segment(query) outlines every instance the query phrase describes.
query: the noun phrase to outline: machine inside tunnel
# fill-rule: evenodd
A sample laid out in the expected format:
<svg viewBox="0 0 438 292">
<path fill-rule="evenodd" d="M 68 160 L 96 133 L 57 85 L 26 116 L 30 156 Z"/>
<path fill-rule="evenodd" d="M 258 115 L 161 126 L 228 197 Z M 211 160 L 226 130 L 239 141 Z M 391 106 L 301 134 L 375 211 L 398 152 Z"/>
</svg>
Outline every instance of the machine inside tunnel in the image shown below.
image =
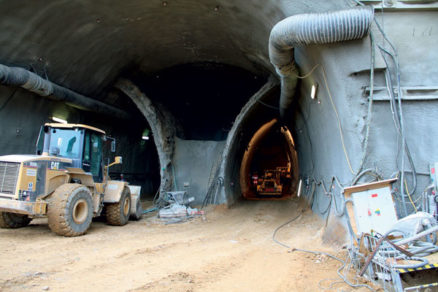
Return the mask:
<svg viewBox="0 0 438 292">
<path fill-rule="evenodd" d="M 263 125 L 253 136 L 247 146 L 242 159 L 240 170 L 240 183 L 242 195 L 245 199 L 258 200 L 281 199 L 286 199 L 296 195 L 296 188 L 299 175 L 298 168 L 297 154 L 292 136 L 288 128 L 280 124 L 276 119 L 273 120 Z"/>
</svg>

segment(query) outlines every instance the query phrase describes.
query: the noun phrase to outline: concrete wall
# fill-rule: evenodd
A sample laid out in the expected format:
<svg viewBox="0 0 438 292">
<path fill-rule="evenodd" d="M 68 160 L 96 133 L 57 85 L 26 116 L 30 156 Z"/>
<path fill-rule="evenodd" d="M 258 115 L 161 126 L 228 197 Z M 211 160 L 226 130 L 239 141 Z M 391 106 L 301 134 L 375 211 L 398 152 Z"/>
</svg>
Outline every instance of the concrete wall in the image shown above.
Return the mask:
<svg viewBox="0 0 438 292">
<path fill-rule="evenodd" d="M 186 190 L 190 198 L 191 196 L 195 197 L 195 204 L 202 204 L 208 190 L 209 185 L 213 180 L 215 176 L 215 172 L 220 162 L 220 156 L 225 143 L 222 141 L 209 141 L 183 140 L 176 137 L 175 146 L 175 151 L 173 159 L 176 184 L 176 190 L 181 191 Z"/>
<path fill-rule="evenodd" d="M 330 101 L 323 74 L 324 69 L 343 132 L 346 150 L 354 172 L 358 170 L 364 150 L 368 101 L 363 89 L 370 85 L 369 76 L 370 48 L 368 39 L 336 45 L 300 48 L 296 55 L 303 74 L 319 63 L 311 79 L 302 81 L 295 116 L 290 117 L 296 124 L 295 129 L 300 160 L 301 173 L 306 183 L 304 191 L 310 196 L 312 180 L 321 181 L 328 187 L 333 176 L 338 177 L 341 182 L 348 186 L 355 175 L 350 171 L 341 141 L 338 122 L 334 108 Z M 401 75 L 401 86 L 438 87 L 438 69 L 437 65 L 438 53 L 435 49 L 438 37 L 434 29 L 438 24 L 438 13 L 429 11 L 385 11 L 383 18 L 384 30 L 399 52 Z M 429 163 L 438 160 L 438 151 L 433 142 L 438 134 L 435 120 L 438 109 L 438 100 L 411 101 L 403 103 L 406 137 L 417 171 L 428 174 Z M 400 139 L 397 134 L 388 101 L 374 102 L 368 148 L 364 168 L 374 168 L 385 178 L 391 177 L 400 167 Z M 325 194 L 321 184 L 315 189 L 317 194 L 313 208 L 317 213 L 329 213 L 330 197 Z M 376 49 L 376 67 L 375 86 L 385 86 L 384 77 L 384 65 L 381 53 Z M 427 175 L 419 174 L 417 190 L 413 195 L 414 200 L 418 197 L 429 182 Z M 310 85 L 316 82 L 319 86 L 317 100 L 310 100 Z M 373 31 L 377 44 L 389 48 L 388 44 L 383 44 L 381 35 L 374 26 Z M 399 215 L 404 215 L 401 211 L 400 197 L 396 197 Z M 381 23 L 383 14 L 376 11 L 376 19 Z M 407 182 L 412 185 L 411 177 L 407 175 Z M 341 189 L 335 185 L 334 194 Z M 406 169 L 411 169 L 406 159 Z M 408 212 L 414 208 L 408 204 Z M 364 181 L 372 179 L 365 176 Z"/>
</svg>

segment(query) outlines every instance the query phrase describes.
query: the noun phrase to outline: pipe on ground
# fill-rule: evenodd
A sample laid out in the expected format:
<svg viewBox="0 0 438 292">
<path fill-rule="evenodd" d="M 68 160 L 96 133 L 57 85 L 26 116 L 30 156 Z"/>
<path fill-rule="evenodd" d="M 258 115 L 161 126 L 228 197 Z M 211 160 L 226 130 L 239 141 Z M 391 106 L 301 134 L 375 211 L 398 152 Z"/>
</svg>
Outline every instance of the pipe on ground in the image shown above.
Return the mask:
<svg viewBox="0 0 438 292">
<path fill-rule="evenodd" d="M 283 120 L 286 113 L 292 102 L 296 90 L 298 71 L 294 62 L 294 47 L 299 46 L 315 44 L 325 44 L 344 41 L 360 39 L 366 36 L 369 32 L 374 14 L 373 8 L 369 7 L 359 7 L 350 9 L 332 12 L 313 14 L 301 14 L 289 17 L 277 23 L 271 31 L 269 42 L 269 55 L 271 63 L 274 65 L 277 73 L 281 77 L 280 116 Z"/>
<path fill-rule="evenodd" d="M 17 67 L 10 67 L 0 64 L 0 84 L 11 86 L 19 86 L 44 97 L 47 96 L 53 96 L 55 100 L 64 101 L 80 109 L 87 109 L 99 113 L 113 116 L 117 118 L 127 119 L 131 118 L 129 114 L 119 109 L 101 102 L 85 96 L 51 82 L 51 81 L 42 78 L 38 75 L 25 69 Z"/>
</svg>

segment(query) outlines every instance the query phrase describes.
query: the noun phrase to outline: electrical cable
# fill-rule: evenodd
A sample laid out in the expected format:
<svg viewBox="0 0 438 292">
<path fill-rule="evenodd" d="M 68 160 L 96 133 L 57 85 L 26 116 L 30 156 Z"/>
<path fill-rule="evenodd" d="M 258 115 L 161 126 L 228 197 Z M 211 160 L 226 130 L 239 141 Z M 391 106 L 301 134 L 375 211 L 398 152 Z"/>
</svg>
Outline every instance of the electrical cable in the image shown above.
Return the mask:
<svg viewBox="0 0 438 292">
<path fill-rule="evenodd" d="M 404 190 L 403 185 L 404 181 L 404 161 L 405 151 L 413 172 L 413 190 L 409 192 L 409 187 L 407 191 L 411 194 L 414 194 L 416 189 L 417 183 L 416 172 L 412 157 L 409 150 L 405 136 L 403 113 L 401 104 L 402 102 L 401 96 L 400 75 L 400 69 L 397 51 L 395 47 L 389 39 L 384 31 L 384 30 L 375 17 L 374 21 L 378 29 L 382 35 L 384 40 L 388 43 L 394 53 L 392 53 L 380 46 L 378 46 L 380 50 L 391 57 L 395 66 L 395 73 L 397 85 L 398 109 L 399 112 L 397 113 L 391 80 L 390 75 L 389 76 L 390 71 L 388 63 L 384 54 L 382 56 L 385 62 L 387 68 L 385 76 L 387 83 L 387 88 L 391 98 L 391 110 L 393 114 L 393 118 L 395 122 L 396 127 L 401 138 L 401 148 L 402 152 L 401 161 L 401 175 L 400 186 L 402 199 L 404 202 Z M 408 215 L 406 210 L 405 204 L 403 204 L 406 215 Z M 394 119 L 394 115 L 398 115 L 397 119 Z M 383 14 L 383 8 L 382 11 Z"/>
<path fill-rule="evenodd" d="M 278 111 L 279 109 L 279 107 L 276 107 L 263 102 L 264 101 L 258 100 L 257 101 L 257 102 L 271 109 Z"/>
<path fill-rule="evenodd" d="M 400 77 L 398 61 L 394 59 L 394 61 L 396 65 L 397 87 L 398 91 L 397 94 L 400 119 L 400 127 L 402 143 L 401 164 L 401 195 L 403 198 L 404 194 L 404 189 L 402 185 L 404 181 L 405 157 L 405 146 L 406 142 L 405 135 L 404 120 L 403 116 L 401 94 L 400 81 Z M 406 206 L 403 207 L 405 207 L 405 211 L 406 211 Z M 406 213 L 406 215 L 408 215 L 407 211 Z"/>
<path fill-rule="evenodd" d="M 392 89 L 393 88 L 391 79 L 390 74 L 389 65 L 384 55 L 382 55 L 383 58 L 387 67 L 388 68 L 386 73 L 385 76 L 387 83 L 387 89 L 392 101 L 392 106 L 395 110 L 396 119 L 398 122 L 398 126 L 396 122 L 396 129 L 397 129 L 400 136 L 402 136 L 401 128 L 402 126 L 399 121 L 401 117 L 398 115 L 397 110 L 395 106 L 395 102 L 396 102 Z M 413 188 L 411 192 L 409 193 L 414 193 L 416 189 L 417 185 L 417 177 L 416 179 L 417 174 L 415 166 L 413 162 L 412 156 L 406 140 L 405 139 L 405 144 L 400 147 L 405 147 L 406 155 L 407 156 L 412 169 L 413 184 Z M 380 46 L 378 46 L 380 50 L 386 54 L 388 54 L 392 58 L 394 62 L 396 62 L 395 57 L 393 54 Z M 404 170 L 404 172 L 408 172 L 410 171 Z"/>
<path fill-rule="evenodd" d="M 324 211 L 321 211 L 318 201 L 318 199 L 315 200 L 316 204 L 316 207 L 318 208 L 316 208 L 321 215 L 324 215 L 330 210 L 331 206 L 331 197 L 330 195 L 330 199 L 328 204 Z M 313 206 L 312 207 L 313 209 Z"/>
<path fill-rule="evenodd" d="M 410 152 L 408 155 L 405 150 L 407 144 L 405 138 L 404 128 L 403 117 L 400 112 L 401 110 L 401 98 L 400 89 L 398 89 L 398 103 L 399 107 L 398 109 L 399 113 L 398 119 L 400 127 L 399 133 L 401 137 L 401 147 L 402 151 L 401 160 L 401 176 L 400 180 L 401 184 L 400 190 L 401 190 L 402 206 L 405 216 L 409 214 L 406 207 L 404 190 L 403 186 L 404 176 L 404 161 L 405 153 L 410 157 Z M 387 91 L 392 92 L 392 88 L 390 81 L 389 70 L 389 65 L 386 58 L 383 54 L 382 56 L 387 67 L 386 75 L 387 85 L 391 86 L 391 88 Z M 380 46 L 378 46 L 381 51 L 387 54 L 392 58 L 394 63 L 396 63 L 395 56 L 390 52 Z M 409 162 L 412 162 L 411 166 L 413 170 L 413 176 L 415 183 L 414 188 L 414 192 L 416 187 L 416 179 L 415 168 L 413 164 L 412 158 L 409 157 Z M 396 68 L 398 71 L 397 63 Z"/>
<path fill-rule="evenodd" d="M 318 287 L 322 290 L 326 290 L 333 289 L 333 286 L 337 284 L 344 283 L 343 281 L 335 281 L 339 278 L 325 278 L 327 279 L 323 279 L 318 282 Z M 328 287 L 323 287 L 321 284 L 322 282 L 327 281 L 330 280 L 332 281 Z"/>
<path fill-rule="evenodd" d="M 279 241 L 275 238 L 276 233 L 282 228 L 288 224 L 289 224 L 299 218 L 302 214 L 303 213 L 301 213 L 297 215 L 297 216 L 290 220 L 284 223 L 275 229 L 273 234 L 272 237 L 273 241 L 282 246 L 286 248 L 291 249 L 291 251 L 297 251 L 315 254 L 318 255 L 324 255 L 331 258 L 336 260 L 342 263 L 342 265 L 337 271 L 338 276 L 348 285 L 353 288 L 363 287 L 367 288 L 372 291 L 376 291 L 370 286 L 365 284 L 352 284 L 345 276 L 341 274 L 341 271 L 345 268 L 346 264 L 347 263 L 343 260 L 337 257 L 325 252 L 313 251 L 301 249 L 293 248 Z"/>
<path fill-rule="evenodd" d="M 312 181 L 312 191 L 311 195 L 312 197 L 310 205 L 313 210 L 313 205 L 316 200 L 316 210 L 322 215 L 326 214 L 330 210 L 333 200 L 335 205 L 334 212 L 337 217 L 341 217 L 345 216 L 346 218 L 347 226 L 351 237 L 358 245 L 358 240 L 355 236 L 348 213 L 346 211 L 346 203 L 353 203 L 352 199 L 346 200 L 341 194 L 340 198 L 342 202 L 340 212 L 339 210 L 337 201 L 336 197 L 331 190 L 334 188 L 334 182 L 338 185 L 340 189 L 344 188 L 337 177 L 333 175 L 329 189 L 330 191 L 326 188 L 323 181 L 317 181 L 313 176 Z M 324 191 L 324 195 L 326 195 L 330 199 L 328 204 L 325 210 L 321 210 L 318 201 L 318 197 L 314 200 L 314 193 L 317 185 L 321 185 Z M 328 215 L 327 218 L 328 220 Z"/>
<path fill-rule="evenodd" d="M 156 206 L 157 206 L 157 202 L 159 201 L 160 197 L 159 198 L 160 189 L 158 188 L 154 196 L 153 201 L 153 205 Z"/>
<path fill-rule="evenodd" d="M 308 73 L 303 76 L 295 75 L 296 78 L 300 79 L 304 79 L 310 76 L 319 65 L 320 64 L 316 64 Z"/>
<path fill-rule="evenodd" d="M 367 156 L 367 152 L 369 139 L 370 130 L 372 118 L 373 99 L 374 91 L 374 78 L 375 56 L 375 51 L 374 38 L 372 33 L 370 31 L 371 60 L 370 71 L 370 87 L 369 100 L 367 118 L 366 132 L 365 137 L 362 157 L 356 175 L 360 173 L 362 170 Z"/>
<path fill-rule="evenodd" d="M 314 198 L 314 196 L 316 188 L 316 182 L 314 181 L 312 181 L 312 186 L 311 191 L 312 189 L 311 194 L 309 200 L 309 205 L 312 206 L 313 206 Z"/>
<path fill-rule="evenodd" d="M 416 214 L 418 211 L 416 206 L 413 201 L 409 192 L 406 180 L 405 178 L 404 183 L 405 189 L 411 203 L 415 211 Z"/>
<path fill-rule="evenodd" d="M 342 275 L 341 272 L 345 267 L 347 263 L 343 260 L 335 256 L 325 252 L 315 251 L 303 249 L 293 248 L 292 251 L 297 251 L 314 254 L 317 255 L 324 255 L 340 262 L 342 265 L 337 271 L 338 276 L 348 285 L 353 288 L 365 287 L 366 288 L 372 291 L 377 291 L 370 286 L 366 284 L 354 284 L 349 281 L 346 277 L 347 276 Z"/>
<path fill-rule="evenodd" d="M 342 211 L 338 211 L 336 196 L 332 195 L 332 199 L 334 202 L 334 211 L 336 216 L 339 217 L 343 217 L 345 213 L 345 201 L 341 196 L 341 206 L 340 210 Z"/>
<path fill-rule="evenodd" d="M 338 127 L 341 139 L 342 146 L 345 156 L 350 172 L 354 175 L 355 173 L 351 165 L 350 159 L 348 153 L 346 149 L 343 132 L 342 126 L 338 112 L 333 100 L 328 84 L 325 71 L 324 66 L 321 66 L 323 75 L 323 78 L 327 91 L 329 97 L 334 111 L 335 112 L 338 124 Z"/>
<path fill-rule="evenodd" d="M 356 176 L 353 180 L 351 184 L 352 185 L 356 185 L 356 184 L 362 176 L 366 174 L 370 174 L 375 177 L 375 178 L 379 180 L 383 179 L 381 175 L 374 170 L 374 169 L 369 168 L 364 170 L 358 174 Z"/>
<path fill-rule="evenodd" d="M 365 6 L 365 5 L 357 0 L 352 0 L 360 6 Z"/>
<path fill-rule="evenodd" d="M 302 214 L 302 211 L 301 213 L 297 215 L 297 216 L 290 220 L 284 223 L 275 229 L 272 236 L 272 240 L 278 244 L 286 248 L 291 248 L 291 247 L 279 241 L 275 238 L 277 232 L 282 228 L 288 224 L 289 224 L 299 218 Z"/>
<path fill-rule="evenodd" d="M 19 89 L 15 89 L 11 94 L 0 107 L 0 111 L 2 111 L 12 99 L 17 91 Z"/>
<path fill-rule="evenodd" d="M 324 194 L 325 196 L 330 198 L 329 202 L 327 206 L 324 211 L 321 211 L 319 204 L 318 197 L 319 199 L 318 195 L 312 202 L 311 207 L 313 210 L 313 203 L 317 202 L 316 203 L 316 208 L 319 212 L 322 215 L 326 214 L 330 209 L 331 205 L 331 193 L 328 192 L 323 181 L 317 181 L 314 177 L 312 178 L 315 183 L 315 189 L 317 185 L 321 185 L 324 191 Z"/>
</svg>

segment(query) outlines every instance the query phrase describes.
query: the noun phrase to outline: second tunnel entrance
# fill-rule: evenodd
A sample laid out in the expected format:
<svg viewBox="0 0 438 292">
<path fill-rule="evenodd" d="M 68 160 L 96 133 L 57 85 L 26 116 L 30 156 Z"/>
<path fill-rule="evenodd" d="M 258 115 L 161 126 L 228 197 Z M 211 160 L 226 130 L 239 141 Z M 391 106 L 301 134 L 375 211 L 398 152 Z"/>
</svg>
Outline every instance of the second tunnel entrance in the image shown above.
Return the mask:
<svg viewBox="0 0 438 292">
<path fill-rule="evenodd" d="M 296 194 L 296 187 L 298 179 L 298 165 L 297 156 L 293 139 L 289 129 L 285 126 L 281 126 L 277 120 L 274 119 L 259 128 L 249 142 L 243 155 L 240 171 L 240 183 L 242 195 L 245 199 L 257 200 L 276 199 L 286 199 Z"/>
</svg>

